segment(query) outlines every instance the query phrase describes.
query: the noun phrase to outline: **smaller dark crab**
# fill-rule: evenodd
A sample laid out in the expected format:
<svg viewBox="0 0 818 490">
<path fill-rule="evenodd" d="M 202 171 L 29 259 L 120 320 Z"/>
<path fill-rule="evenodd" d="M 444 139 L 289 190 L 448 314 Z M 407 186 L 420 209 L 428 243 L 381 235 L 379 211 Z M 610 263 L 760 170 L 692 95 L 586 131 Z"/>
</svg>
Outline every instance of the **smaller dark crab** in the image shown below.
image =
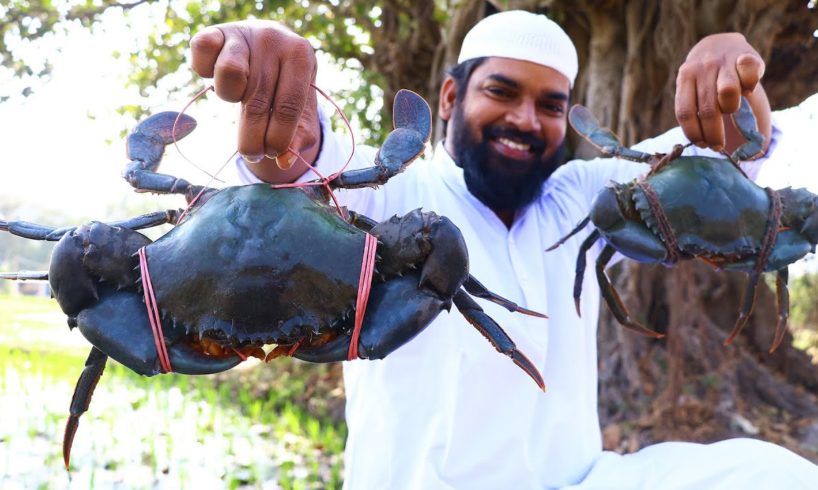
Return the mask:
<svg viewBox="0 0 818 490">
<path fill-rule="evenodd" d="M 329 188 L 357 188 L 384 184 L 421 154 L 431 133 L 431 113 L 425 101 L 413 92 L 401 91 L 395 96 L 394 129 L 380 149 L 373 167 L 347 171 L 320 185 L 297 188 L 276 188 L 263 184 L 212 189 L 156 172 L 166 145 L 187 135 L 196 127 L 192 117 L 164 112 L 141 122 L 127 140 L 130 160 L 123 175 L 137 191 L 185 195 L 192 204 L 187 214 L 172 209 L 109 224 L 95 222 L 78 227 L 55 229 L 20 221 L 0 221 L 0 229 L 30 239 L 60 241 L 54 248 L 48 273 L 4 274 L 9 279 L 49 279 L 54 295 L 72 328 L 77 327 L 93 346 L 75 390 L 63 445 L 66 467 L 80 416 L 86 411 L 109 356 L 136 372 L 148 376 L 170 371 L 183 374 L 207 374 L 229 370 L 248 356 L 271 359 L 284 354 L 312 362 L 384 358 L 417 335 L 443 310 L 453 305 L 501 353 L 508 356 L 544 389 L 543 380 L 537 369 L 496 322 L 486 315 L 470 295 L 492 301 L 512 311 L 543 317 L 492 293 L 468 273 L 468 253 L 460 230 L 445 217 L 419 210 L 379 223 L 356 213 L 329 206 Z M 154 242 L 135 230 L 169 223 L 177 226 Z M 363 314 L 359 292 L 367 284 L 372 285 L 364 317 L 356 324 L 357 313 Z M 369 281 L 361 268 L 368 251 L 375 268 Z M 276 344 L 268 354 L 261 347 Z"/>
<path fill-rule="evenodd" d="M 698 258 L 718 269 L 747 272 L 749 276 L 738 318 L 725 344 L 731 343 L 742 329 L 753 309 L 756 288 L 760 275 L 767 271 L 777 271 L 778 324 L 770 352 L 775 350 L 783 338 L 788 316 L 789 304 L 787 287 L 788 265 L 813 252 L 818 241 L 818 196 L 804 189 L 786 188 L 778 191 L 757 186 L 739 167 L 738 162 L 752 158 L 763 150 L 763 140 L 747 100 L 742 98 L 741 107 L 732 120 L 747 141 L 725 159 L 681 156 L 684 147 L 676 145 L 670 153 L 651 155 L 624 147 L 609 129 L 601 127 L 589 110 L 581 106 L 574 106 L 568 115 L 572 127 L 606 156 L 617 157 L 650 164 L 652 168 L 646 176 L 629 183 L 612 183 L 599 192 L 593 201 L 590 213 L 577 227 L 547 250 L 552 250 L 591 223 L 596 227 L 581 245 L 577 260 L 574 296 L 578 311 L 587 252 L 600 237 L 607 242 L 596 263 L 596 273 L 602 295 L 615 318 L 626 327 L 651 336 L 662 337 L 632 318 L 605 274 L 606 265 L 617 251 L 634 260 L 645 263 L 659 263 L 669 267 L 681 260 Z"/>
</svg>

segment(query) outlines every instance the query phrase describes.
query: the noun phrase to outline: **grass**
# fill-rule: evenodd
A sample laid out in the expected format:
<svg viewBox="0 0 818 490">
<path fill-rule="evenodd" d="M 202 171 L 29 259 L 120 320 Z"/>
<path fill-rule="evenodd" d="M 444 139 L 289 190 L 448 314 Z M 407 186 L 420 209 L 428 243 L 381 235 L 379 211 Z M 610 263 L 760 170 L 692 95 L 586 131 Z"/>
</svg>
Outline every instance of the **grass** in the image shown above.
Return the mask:
<svg viewBox="0 0 818 490">
<path fill-rule="evenodd" d="M 162 375 L 151 378 L 141 377 L 110 360 L 87 413 L 83 416 L 74 443 L 70 476 L 63 468 L 61 452 L 62 433 L 74 385 L 80 373 L 89 347 L 78 332 L 69 332 L 53 300 L 0 296 L 0 459 L 0 487 L 41 488 L 107 488 L 124 485 L 128 488 L 247 488 L 276 487 L 298 489 L 340 488 L 345 427 L 337 418 L 339 394 L 333 366 L 316 366 L 284 359 L 213 376 Z"/>
</svg>

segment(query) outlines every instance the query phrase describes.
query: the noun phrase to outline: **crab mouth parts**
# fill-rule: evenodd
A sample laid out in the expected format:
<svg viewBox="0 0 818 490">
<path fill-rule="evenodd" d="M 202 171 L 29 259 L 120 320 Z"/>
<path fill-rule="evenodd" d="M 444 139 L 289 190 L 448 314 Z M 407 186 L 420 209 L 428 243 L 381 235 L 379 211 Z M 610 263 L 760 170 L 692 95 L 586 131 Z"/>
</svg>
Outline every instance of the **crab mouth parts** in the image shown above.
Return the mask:
<svg viewBox="0 0 818 490">
<path fill-rule="evenodd" d="M 286 342 L 276 343 L 271 339 L 267 342 L 241 342 L 228 340 L 222 331 L 209 331 L 202 334 L 190 333 L 184 341 L 191 348 L 207 356 L 220 359 L 238 356 L 244 360 L 251 357 L 267 362 L 279 357 L 292 357 L 296 350 L 318 348 L 337 337 L 337 333 L 329 332 L 318 335 L 308 339 L 304 339 L 293 342 Z M 272 347 L 266 349 L 267 345 Z"/>
<path fill-rule="evenodd" d="M 250 343 L 244 343 L 232 345 L 234 343 L 224 340 L 223 336 L 220 338 L 213 338 L 206 335 L 200 336 L 195 333 L 191 333 L 187 339 L 187 345 L 192 348 L 208 356 L 219 358 L 232 357 L 237 355 L 243 358 L 255 357 L 263 361 L 267 355 L 262 346 L 264 344 Z"/>
</svg>

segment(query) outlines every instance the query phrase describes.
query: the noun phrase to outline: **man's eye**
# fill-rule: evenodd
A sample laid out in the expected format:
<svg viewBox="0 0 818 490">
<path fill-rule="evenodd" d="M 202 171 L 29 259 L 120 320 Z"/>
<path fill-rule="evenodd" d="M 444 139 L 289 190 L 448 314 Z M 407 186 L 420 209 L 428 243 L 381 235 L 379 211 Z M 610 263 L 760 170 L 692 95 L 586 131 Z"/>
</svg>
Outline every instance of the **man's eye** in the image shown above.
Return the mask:
<svg viewBox="0 0 818 490">
<path fill-rule="evenodd" d="M 492 95 L 499 97 L 508 97 L 510 94 L 508 90 L 504 88 L 500 87 L 488 87 L 487 86 L 486 91 Z"/>
<path fill-rule="evenodd" d="M 546 104 L 542 104 L 543 109 L 548 112 L 556 114 L 563 114 L 565 110 L 563 106 L 564 105 L 559 104 L 545 103 Z"/>
</svg>

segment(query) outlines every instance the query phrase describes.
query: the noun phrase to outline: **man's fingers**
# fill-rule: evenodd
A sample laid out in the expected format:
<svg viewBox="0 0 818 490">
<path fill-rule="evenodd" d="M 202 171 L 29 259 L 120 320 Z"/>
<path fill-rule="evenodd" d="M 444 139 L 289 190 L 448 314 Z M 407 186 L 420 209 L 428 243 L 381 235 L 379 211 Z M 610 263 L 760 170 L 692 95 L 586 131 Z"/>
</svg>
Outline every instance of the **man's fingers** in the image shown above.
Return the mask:
<svg viewBox="0 0 818 490">
<path fill-rule="evenodd" d="M 698 117 L 698 101 L 696 89 L 695 76 L 687 65 L 680 68 L 677 78 L 677 87 L 675 97 L 675 112 L 677 120 L 686 137 L 694 144 L 701 144 L 703 141 L 702 131 Z"/>
<path fill-rule="evenodd" d="M 280 33 L 268 31 L 260 33 L 253 38 L 252 53 L 266 53 L 270 54 L 253 57 L 247 89 L 243 95 L 241 115 L 239 121 L 239 133 L 238 150 L 249 161 L 259 161 L 265 154 L 273 158 L 283 149 L 266 149 L 265 138 L 271 118 L 271 111 L 276 95 L 276 84 L 280 71 L 280 63 L 276 48 L 280 47 Z"/>
<path fill-rule="evenodd" d="M 238 149 L 249 163 L 259 162 L 266 156 L 271 159 L 289 150 L 310 95 L 315 99 L 315 94 L 310 91 L 310 83 L 314 78 L 317 66 L 312 46 L 308 41 L 279 24 L 271 21 L 248 21 L 239 23 L 224 24 L 203 30 L 191 40 L 193 70 L 203 76 L 213 76 L 216 95 L 229 102 L 241 102 Z M 313 148 L 314 142 L 318 140 L 320 132 L 317 125 L 298 143 Z M 310 107 L 312 121 L 316 121 L 314 100 Z"/>
<path fill-rule="evenodd" d="M 224 44 L 224 35 L 217 27 L 208 27 L 194 35 L 190 42 L 191 48 L 191 67 L 197 74 L 205 78 L 212 78 L 214 75 L 214 68 L 220 52 Z"/>
<path fill-rule="evenodd" d="M 214 84 L 217 95 L 228 102 L 237 102 L 242 100 L 246 89 L 250 69 L 249 65 L 250 51 L 245 38 L 241 36 L 237 29 L 223 31 L 225 39 L 224 45 L 216 61 L 214 76 Z"/>
<path fill-rule="evenodd" d="M 713 70 L 708 70 L 698 79 L 696 88 L 698 101 L 698 109 L 697 114 L 701 126 L 702 134 L 705 145 L 719 151 L 724 145 L 724 126 L 722 117 L 722 113 L 719 107 L 718 94 L 714 93 L 716 90 L 716 84 L 717 72 Z"/>
<path fill-rule="evenodd" d="M 275 97 L 272 103 L 272 111 L 265 137 L 266 152 L 279 154 L 285 152 L 291 144 L 297 128 L 311 97 L 315 99 L 310 84 L 316 69 L 316 63 L 312 47 L 306 40 L 299 39 L 289 52 L 289 56 L 282 61 L 275 90 Z"/>
<path fill-rule="evenodd" d="M 727 67 L 719 70 L 716 82 L 716 87 L 719 107 L 721 113 L 727 114 L 731 114 L 735 112 L 739 109 L 742 89 L 737 72 L 731 67 Z"/>
<path fill-rule="evenodd" d="M 289 169 L 292 165 L 304 165 L 304 161 L 299 162 L 299 160 L 304 159 L 304 154 L 311 152 L 317 152 L 320 138 L 320 124 L 318 120 L 316 97 L 311 94 L 308 98 L 307 104 L 298 123 L 296 131 L 290 146 L 297 154 L 289 150 L 279 154 L 276 160 L 276 164 L 283 170 Z"/>
<path fill-rule="evenodd" d="M 765 65 L 762 59 L 754 53 L 741 54 L 736 61 L 736 69 L 741 87 L 743 93 L 748 93 L 753 91 L 764 75 L 765 69 Z"/>
</svg>

